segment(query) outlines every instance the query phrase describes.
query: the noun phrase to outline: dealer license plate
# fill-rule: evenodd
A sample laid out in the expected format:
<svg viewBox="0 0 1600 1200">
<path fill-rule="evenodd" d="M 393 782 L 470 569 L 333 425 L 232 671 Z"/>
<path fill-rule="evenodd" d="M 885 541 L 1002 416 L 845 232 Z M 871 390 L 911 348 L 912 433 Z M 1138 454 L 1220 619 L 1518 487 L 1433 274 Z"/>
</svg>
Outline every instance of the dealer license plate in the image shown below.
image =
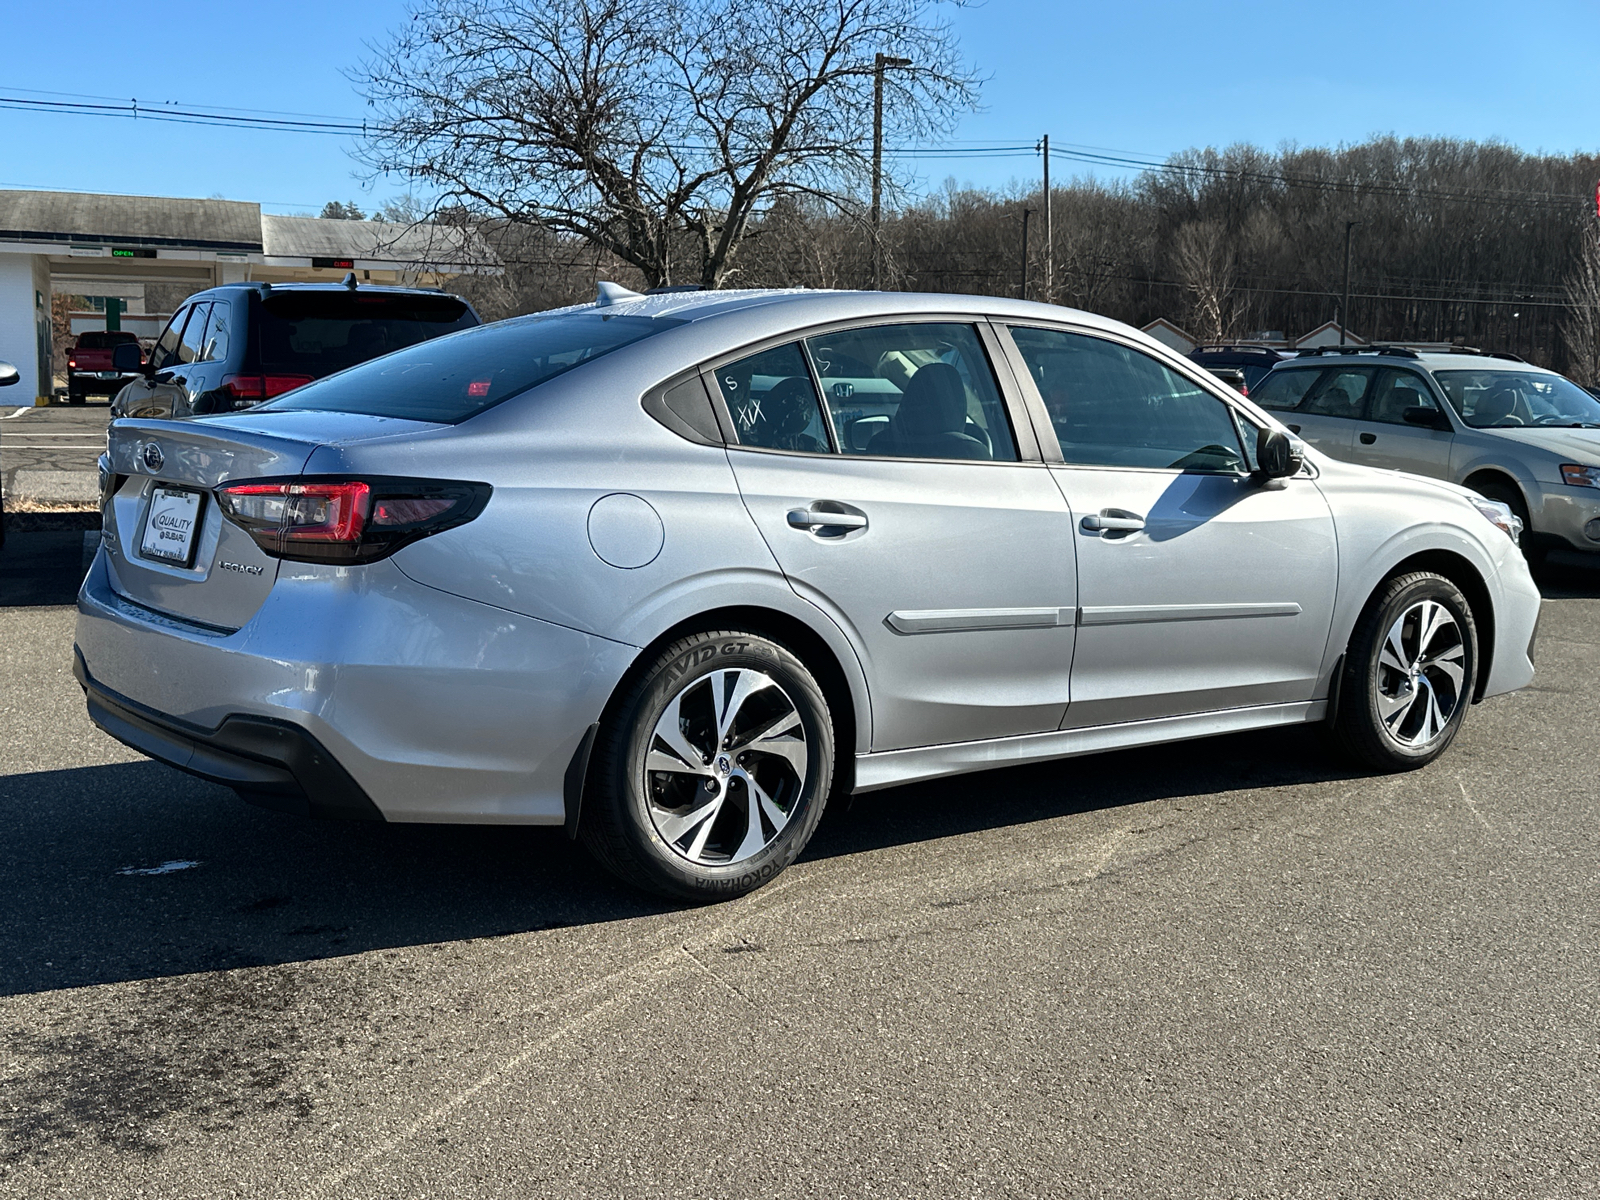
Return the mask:
<svg viewBox="0 0 1600 1200">
<path fill-rule="evenodd" d="M 203 497 L 203 493 L 186 489 L 157 486 L 153 492 L 141 540 L 140 551 L 143 556 L 187 567 L 193 562 Z"/>
</svg>

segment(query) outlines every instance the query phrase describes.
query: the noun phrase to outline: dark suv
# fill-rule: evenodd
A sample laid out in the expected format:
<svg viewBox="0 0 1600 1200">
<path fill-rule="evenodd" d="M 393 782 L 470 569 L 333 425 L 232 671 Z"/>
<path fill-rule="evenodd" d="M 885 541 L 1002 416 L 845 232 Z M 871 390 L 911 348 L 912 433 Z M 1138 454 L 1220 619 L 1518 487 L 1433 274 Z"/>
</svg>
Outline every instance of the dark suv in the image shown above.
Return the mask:
<svg viewBox="0 0 1600 1200">
<path fill-rule="evenodd" d="M 144 366 L 134 368 L 132 355 L 123 350 L 118 368 L 138 371 L 140 376 L 121 390 L 112 402 L 112 417 L 186 417 L 233 411 L 254 405 L 332 373 L 419 342 L 482 323 L 466 300 L 434 290 L 357 286 L 352 275 L 342 284 L 229 284 L 192 295 L 173 316 Z"/>
<path fill-rule="evenodd" d="M 1261 379 L 1278 363 L 1290 357 L 1290 353 L 1259 345 L 1221 344 L 1200 345 L 1188 353 L 1189 358 L 1209 370 L 1220 368 L 1239 370 L 1244 374 L 1244 394 L 1249 395 Z"/>
</svg>

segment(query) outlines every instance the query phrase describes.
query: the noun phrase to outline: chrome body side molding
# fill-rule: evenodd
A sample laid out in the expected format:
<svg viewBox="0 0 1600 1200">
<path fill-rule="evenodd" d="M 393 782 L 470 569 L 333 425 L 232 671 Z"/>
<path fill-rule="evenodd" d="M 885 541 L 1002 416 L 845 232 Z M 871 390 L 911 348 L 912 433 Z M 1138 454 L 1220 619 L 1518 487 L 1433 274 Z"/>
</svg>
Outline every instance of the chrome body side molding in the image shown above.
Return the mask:
<svg viewBox="0 0 1600 1200">
<path fill-rule="evenodd" d="M 889 627 L 902 634 L 915 634 L 953 631 L 1070 626 L 1074 624 L 1077 610 L 1071 607 L 1029 607 L 1025 608 L 994 608 L 897 611 L 890 613 L 885 620 Z"/>
<path fill-rule="evenodd" d="M 1249 618 L 1299 615 L 1303 610 L 1298 602 L 1266 602 L 1262 603 L 1154 605 L 1148 606 L 1086 606 L 1080 609 L 1079 624 L 1083 626 Z"/>
</svg>

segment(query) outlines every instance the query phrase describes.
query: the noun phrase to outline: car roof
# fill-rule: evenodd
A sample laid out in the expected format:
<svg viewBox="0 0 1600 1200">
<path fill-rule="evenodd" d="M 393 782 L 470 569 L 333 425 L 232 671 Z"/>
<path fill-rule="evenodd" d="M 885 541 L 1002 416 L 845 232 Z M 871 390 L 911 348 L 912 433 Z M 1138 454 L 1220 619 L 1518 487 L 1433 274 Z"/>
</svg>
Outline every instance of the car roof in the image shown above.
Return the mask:
<svg viewBox="0 0 1600 1200">
<path fill-rule="evenodd" d="M 354 290 L 341 283 L 325 282 L 268 283 L 239 281 L 221 284 L 194 294 L 189 300 L 216 293 L 249 291 L 264 295 L 287 293 L 350 293 L 440 297 L 456 299 L 460 297 L 437 288 L 373 284 L 360 284 Z"/>
<path fill-rule="evenodd" d="M 1328 366 L 1383 365 L 1394 367 L 1414 366 L 1431 372 L 1443 370 L 1465 370 L 1524 373 L 1532 372 L 1558 374 L 1550 370 L 1511 356 L 1466 349 L 1447 351 L 1386 346 L 1354 349 L 1347 351 L 1325 350 L 1284 360 L 1274 370 L 1319 368 Z"/>
<path fill-rule="evenodd" d="M 541 321 L 557 316 L 590 313 L 672 319 L 693 323 L 730 318 L 739 325 L 769 326 L 774 333 L 835 321 L 928 314 L 979 314 L 1003 320 L 1066 322 L 1136 337 L 1141 343 L 1167 350 L 1159 342 L 1123 323 L 1088 312 L 1044 303 L 989 296 L 940 293 L 852 291 L 792 288 L 661 292 L 650 294 L 626 293 L 608 303 L 592 302 L 538 313 L 510 320 Z"/>
</svg>

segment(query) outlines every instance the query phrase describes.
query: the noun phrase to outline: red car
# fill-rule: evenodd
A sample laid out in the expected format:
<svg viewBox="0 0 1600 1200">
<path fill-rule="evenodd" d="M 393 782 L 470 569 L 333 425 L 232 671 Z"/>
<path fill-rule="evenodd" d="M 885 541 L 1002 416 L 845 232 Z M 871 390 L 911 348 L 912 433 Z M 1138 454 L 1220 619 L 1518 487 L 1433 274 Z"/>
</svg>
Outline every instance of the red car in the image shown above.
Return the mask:
<svg viewBox="0 0 1600 1200">
<path fill-rule="evenodd" d="M 88 394 L 115 395 L 133 376 L 114 370 L 112 358 L 114 348 L 118 345 L 138 342 L 137 335 L 128 331 L 90 331 L 80 334 L 73 350 L 68 352 L 68 403 L 83 404 Z"/>
</svg>

